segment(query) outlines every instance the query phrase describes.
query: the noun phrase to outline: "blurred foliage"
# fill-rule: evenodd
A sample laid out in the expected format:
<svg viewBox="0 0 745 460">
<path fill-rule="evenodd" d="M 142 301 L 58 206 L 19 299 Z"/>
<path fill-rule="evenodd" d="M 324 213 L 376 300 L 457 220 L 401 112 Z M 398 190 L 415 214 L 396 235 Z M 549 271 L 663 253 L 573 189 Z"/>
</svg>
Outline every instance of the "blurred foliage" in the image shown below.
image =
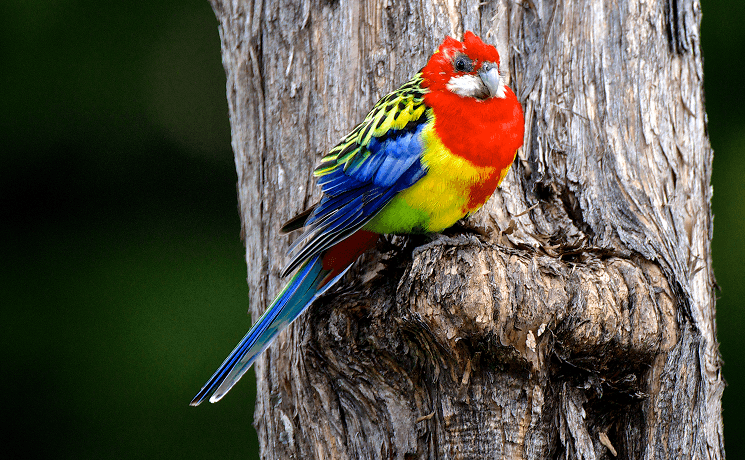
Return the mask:
<svg viewBox="0 0 745 460">
<path fill-rule="evenodd" d="M 712 181 L 714 192 L 712 203 L 714 218 L 713 261 L 717 282 L 721 288 L 717 305 L 717 323 L 720 348 L 724 361 L 723 374 L 728 385 L 723 396 L 725 447 L 729 458 L 740 458 L 745 455 L 745 439 L 740 435 L 745 429 L 745 355 L 741 352 L 745 347 L 745 314 L 742 301 L 745 297 L 745 283 L 742 278 L 745 271 L 745 187 L 742 182 L 745 175 L 745 89 L 743 78 L 745 63 L 739 57 L 745 47 L 745 3 L 733 0 L 703 0 L 702 38 L 704 61 L 705 91 L 709 132 L 714 154 Z"/>
<path fill-rule="evenodd" d="M 0 3 L 0 55 L 2 66 L 0 194 L 3 213 L 13 224 L 0 227 L 4 239 L 2 272 L 3 324 L 3 390 L 7 396 L 4 412 L 12 417 L 10 442 L 3 445 L 7 458 L 259 458 L 252 418 L 255 387 L 253 372 L 220 404 L 188 407 L 189 401 L 250 326 L 244 256 L 236 198 L 236 177 L 231 147 L 217 22 L 206 0 L 108 2 L 39 0 Z"/>
<path fill-rule="evenodd" d="M 13 422 L 4 451 L 12 458 L 257 458 L 256 434 L 251 426 L 255 385 L 252 374 L 219 404 L 190 408 L 187 403 L 248 328 L 246 269 L 240 231 L 217 23 L 206 0 L 102 2 L 87 0 L 33 0 L 0 3 L 0 52 L 3 101 L 0 105 L 0 208 L 10 225 L 0 226 L 4 242 L 0 269 L 3 311 L 2 337 L 5 412 Z M 738 299 L 745 298 L 744 268 L 745 206 L 745 98 L 741 53 L 745 46 L 745 8 L 735 0 L 704 1 L 702 34 L 710 134 L 715 153 L 713 178 L 715 223 L 714 262 L 721 298 L 718 303 L 718 325 L 728 387 L 724 395 L 726 446 L 731 459 L 745 452 L 745 442 L 738 435 L 745 427 L 741 394 L 745 388 L 743 316 Z"/>
</svg>

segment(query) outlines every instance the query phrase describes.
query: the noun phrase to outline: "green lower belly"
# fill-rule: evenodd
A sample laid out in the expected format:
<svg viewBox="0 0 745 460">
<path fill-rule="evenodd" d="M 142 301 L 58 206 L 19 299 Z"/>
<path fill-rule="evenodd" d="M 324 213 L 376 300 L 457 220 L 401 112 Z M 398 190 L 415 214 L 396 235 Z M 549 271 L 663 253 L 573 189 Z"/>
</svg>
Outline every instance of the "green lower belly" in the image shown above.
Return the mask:
<svg viewBox="0 0 745 460">
<path fill-rule="evenodd" d="M 420 233 L 440 232 L 451 226 L 466 215 L 470 211 L 465 208 L 466 198 L 458 195 L 440 185 L 439 190 L 433 190 L 426 182 L 418 184 L 411 188 L 400 193 L 369 222 L 364 226 L 365 230 L 383 234 Z"/>
</svg>

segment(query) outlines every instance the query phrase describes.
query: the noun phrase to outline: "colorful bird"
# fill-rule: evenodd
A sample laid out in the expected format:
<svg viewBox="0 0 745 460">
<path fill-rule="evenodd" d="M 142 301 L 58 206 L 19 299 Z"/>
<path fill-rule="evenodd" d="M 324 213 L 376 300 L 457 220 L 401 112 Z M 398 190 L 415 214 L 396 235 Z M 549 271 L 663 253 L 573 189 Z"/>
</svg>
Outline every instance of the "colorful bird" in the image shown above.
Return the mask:
<svg viewBox="0 0 745 460">
<path fill-rule="evenodd" d="M 289 250 L 299 249 L 283 271 L 282 276 L 298 269 L 282 291 L 190 403 L 195 406 L 211 395 L 210 402 L 219 401 L 250 367 L 259 354 L 316 299 L 336 283 L 359 256 L 375 244 L 380 234 L 396 234 L 440 232 L 479 209 L 489 198 L 506 174 L 523 140 L 524 120 L 522 108 L 512 90 L 506 86 L 500 72 L 498 51 L 470 32 L 466 32 L 463 43 L 448 36 L 420 72 L 398 89 L 377 102 L 365 119 L 324 157 L 314 173 L 322 190 L 320 202 L 283 225 L 283 233 L 305 227 L 304 232 Z"/>
</svg>

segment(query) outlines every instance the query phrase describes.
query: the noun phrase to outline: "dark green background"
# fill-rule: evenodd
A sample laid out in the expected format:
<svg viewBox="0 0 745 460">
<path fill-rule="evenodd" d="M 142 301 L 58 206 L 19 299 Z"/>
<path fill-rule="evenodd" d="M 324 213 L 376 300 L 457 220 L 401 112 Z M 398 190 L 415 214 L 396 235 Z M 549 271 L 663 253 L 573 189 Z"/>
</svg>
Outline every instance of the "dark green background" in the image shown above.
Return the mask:
<svg viewBox="0 0 745 460">
<path fill-rule="evenodd" d="M 206 0 L 101 2 L 89 0 L 1 1 L 0 7 L 0 153 L 1 269 L 3 418 L 12 422 L 2 449 L 7 458 L 250 458 L 258 454 L 252 423 L 254 382 L 251 374 L 219 404 L 188 408 L 188 402 L 248 327 L 246 271 L 236 199 L 235 181 L 216 21 Z M 745 221 L 745 167 L 744 10 L 739 1 L 704 1 L 703 38 L 710 134 L 714 150 L 715 270 L 722 289 L 718 306 L 718 326 L 728 385 L 724 399 L 727 450 L 731 459 L 745 454 L 743 403 L 745 350 L 742 313 Z"/>
</svg>

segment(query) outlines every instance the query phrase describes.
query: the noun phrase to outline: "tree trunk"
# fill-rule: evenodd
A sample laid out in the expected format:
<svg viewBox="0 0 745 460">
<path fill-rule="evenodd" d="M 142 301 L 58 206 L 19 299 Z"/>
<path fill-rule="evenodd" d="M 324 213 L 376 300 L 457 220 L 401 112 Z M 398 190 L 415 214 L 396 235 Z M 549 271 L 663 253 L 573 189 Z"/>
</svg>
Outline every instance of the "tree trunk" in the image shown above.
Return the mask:
<svg viewBox="0 0 745 460">
<path fill-rule="evenodd" d="M 251 312 L 256 318 L 283 286 L 278 276 L 292 239 L 278 235 L 279 225 L 320 197 L 310 173 L 322 155 L 361 119 L 376 100 L 404 82 L 423 65 L 447 33 L 459 39 L 466 29 L 497 45 L 526 116 L 525 143 L 503 185 L 482 210 L 445 235 L 387 238 L 357 263 L 340 287 L 321 299 L 256 362 L 258 397 L 255 422 L 264 459 L 560 458 L 565 459 L 724 459 L 721 413 L 722 382 L 714 317 L 714 282 L 710 252 L 712 221 L 710 211 L 712 154 L 707 135 L 699 29 L 700 3 L 682 0 L 549 2 L 540 0 L 288 1 L 212 0 L 220 28 L 249 273 Z"/>
</svg>

